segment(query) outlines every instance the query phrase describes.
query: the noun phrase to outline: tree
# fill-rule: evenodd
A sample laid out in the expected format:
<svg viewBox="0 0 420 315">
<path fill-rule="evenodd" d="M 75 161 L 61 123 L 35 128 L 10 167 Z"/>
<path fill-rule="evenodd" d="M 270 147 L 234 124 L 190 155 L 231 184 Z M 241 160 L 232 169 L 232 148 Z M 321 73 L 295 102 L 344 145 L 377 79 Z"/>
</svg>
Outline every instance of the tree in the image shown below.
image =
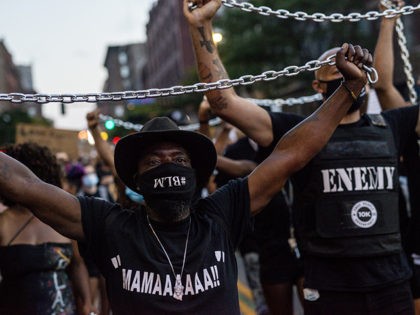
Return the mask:
<svg viewBox="0 0 420 315">
<path fill-rule="evenodd" d="M 52 126 L 52 121 L 48 119 L 44 118 L 31 118 L 25 110 L 19 109 L 15 109 L 2 112 L 0 116 L 0 146 L 9 143 L 14 143 L 15 139 L 16 131 L 16 125 L 19 123 L 32 123 L 40 125 L 48 126 Z"/>
<path fill-rule="evenodd" d="M 373 50 L 375 39 L 373 28 L 375 21 L 345 22 L 337 23 L 329 22 L 299 21 L 291 18 L 287 19 L 282 19 L 272 16 L 264 16 L 254 13 L 248 13 L 236 8 L 225 8 L 215 21 L 215 28 L 220 29 L 224 38 L 219 47 L 221 57 L 231 78 L 237 78 L 246 74 L 259 74 L 268 70 L 280 70 L 290 65 L 301 66 L 307 61 L 317 59 L 324 50 L 340 45 L 344 42 L 356 43 Z M 363 13 L 367 11 L 367 1 L 361 0 L 343 0 L 339 1 L 323 0 L 314 1 L 310 0 L 289 0 L 280 2 L 275 0 L 254 0 L 249 2 L 256 6 L 267 6 L 274 10 L 285 9 L 292 13 L 302 11 L 311 14 L 318 12 L 328 15 L 335 13 L 347 14 L 353 12 Z M 294 92 L 306 95 L 313 93 L 309 84 L 313 77 L 313 73 L 305 72 L 296 76 L 278 79 L 269 83 L 255 84 L 247 88 L 248 92 L 261 89 L 268 98 L 284 97 Z"/>
</svg>

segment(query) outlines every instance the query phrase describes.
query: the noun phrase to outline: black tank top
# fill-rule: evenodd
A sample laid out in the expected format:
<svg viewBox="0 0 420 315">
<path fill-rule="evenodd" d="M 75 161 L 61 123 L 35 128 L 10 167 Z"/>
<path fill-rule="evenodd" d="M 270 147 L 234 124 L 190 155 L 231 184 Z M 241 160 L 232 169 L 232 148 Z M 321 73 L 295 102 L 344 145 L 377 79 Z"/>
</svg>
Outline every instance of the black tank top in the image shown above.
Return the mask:
<svg viewBox="0 0 420 315">
<path fill-rule="evenodd" d="M 70 315 L 75 314 L 75 305 L 70 281 L 66 272 L 66 269 L 69 264 L 73 254 L 71 243 L 44 243 L 37 245 L 20 244 L 8 246 L 0 246 L 0 270 L 2 277 L 0 284 L 0 314 L 5 315 L 21 315 L 25 314 L 42 315 Z"/>
</svg>

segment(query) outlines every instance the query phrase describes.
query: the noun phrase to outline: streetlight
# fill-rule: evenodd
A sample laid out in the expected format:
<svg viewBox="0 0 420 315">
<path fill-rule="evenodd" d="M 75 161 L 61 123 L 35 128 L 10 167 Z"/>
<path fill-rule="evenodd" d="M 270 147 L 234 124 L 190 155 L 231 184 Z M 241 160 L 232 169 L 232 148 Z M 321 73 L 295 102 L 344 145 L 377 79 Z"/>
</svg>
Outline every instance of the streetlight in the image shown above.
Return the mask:
<svg viewBox="0 0 420 315">
<path fill-rule="evenodd" d="M 223 40 L 223 36 L 222 34 L 218 32 L 214 32 L 212 35 L 213 41 L 215 44 L 216 45 L 222 41 Z"/>
</svg>

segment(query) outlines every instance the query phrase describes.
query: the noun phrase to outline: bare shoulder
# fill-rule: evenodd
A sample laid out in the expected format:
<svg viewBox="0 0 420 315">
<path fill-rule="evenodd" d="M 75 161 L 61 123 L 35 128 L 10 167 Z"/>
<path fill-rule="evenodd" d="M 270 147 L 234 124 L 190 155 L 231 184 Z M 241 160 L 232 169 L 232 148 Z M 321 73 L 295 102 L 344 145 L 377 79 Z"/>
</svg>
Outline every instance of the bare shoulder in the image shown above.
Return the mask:
<svg viewBox="0 0 420 315">
<path fill-rule="evenodd" d="M 3 245 L 4 239 L 8 237 L 7 236 L 9 233 L 10 223 L 11 217 L 11 212 L 8 208 L 0 213 L 0 245 Z"/>
</svg>

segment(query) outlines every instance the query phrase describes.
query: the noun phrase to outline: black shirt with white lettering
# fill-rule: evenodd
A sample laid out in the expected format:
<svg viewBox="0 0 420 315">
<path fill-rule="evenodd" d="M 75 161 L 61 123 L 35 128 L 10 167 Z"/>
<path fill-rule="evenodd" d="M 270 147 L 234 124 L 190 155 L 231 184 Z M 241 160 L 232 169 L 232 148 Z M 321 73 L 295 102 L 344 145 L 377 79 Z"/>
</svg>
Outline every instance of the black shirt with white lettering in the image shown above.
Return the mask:
<svg viewBox="0 0 420 315">
<path fill-rule="evenodd" d="M 411 217 L 410 217 L 407 249 L 409 253 L 414 253 L 420 256 L 420 196 L 419 192 L 420 186 L 420 148 L 417 135 L 413 134 L 408 140 L 404 151 L 403 152 L 403 161 L 408 181 L 410 208 Z"/>
<path fill-rule="evenodd" d="M 239 307 L 237 287 L 237 267 L 235 257 L 235 251 L 245 231 L 249 228 L 250 210 L 247 180 L 243 179 L 230 182 L 210 196 L 199 201 L 194 208 L 189 218 L 170 226 L 151 221 L 153 227 L 168 255 L 176 274 L 181 273 L 185 245 L 189 224 L 191 224 L 184 270 L 181 279 L 185 291 L 181 302 L 173 297 L 175 278 L 167 258 L 148 225 L 144 210 L 131 211 L 99 199 L 79 197 L 82 213 L 82 221 L 86 244 L 90 253 L 106 279 L 108 294 L 113 313 L 117 315 L 146 314 L 239 314 Z"/>
<path fill-rule="evenodd" d="M 332 258 L 304 255 L 304 265 L 305 287 L 315 289 L 345 291 L 367 291 L 404 281 L 410 277 L 411 273 L 405 254 L 402 252 L 398 254 L 376 257 L 350 258 Z M 418 117 L 418 106 L 411 106 L 382 113 L 393 133 L 397 149 L 400 154 L 404 151 L 413 135 Z M 278 140 L 289 130 L 305 118 L 294 114 L 280 113 L 271 113 L 274 139 L 269 147 L 259 148 L 257 160 L 260 161 L 267 157 L 273 149 Z M 311 171 L 309 163 L 304 169 L 294 175 L 292 179 L 295 191 L 301 190 L 304 186 Z M 339 126 L 337 128 L 357 128 L 366 124 L 368 117 L 362 116 L 358 122 Z M 352 139 L 348 139 L 350 147 Z"/>
</svg>

